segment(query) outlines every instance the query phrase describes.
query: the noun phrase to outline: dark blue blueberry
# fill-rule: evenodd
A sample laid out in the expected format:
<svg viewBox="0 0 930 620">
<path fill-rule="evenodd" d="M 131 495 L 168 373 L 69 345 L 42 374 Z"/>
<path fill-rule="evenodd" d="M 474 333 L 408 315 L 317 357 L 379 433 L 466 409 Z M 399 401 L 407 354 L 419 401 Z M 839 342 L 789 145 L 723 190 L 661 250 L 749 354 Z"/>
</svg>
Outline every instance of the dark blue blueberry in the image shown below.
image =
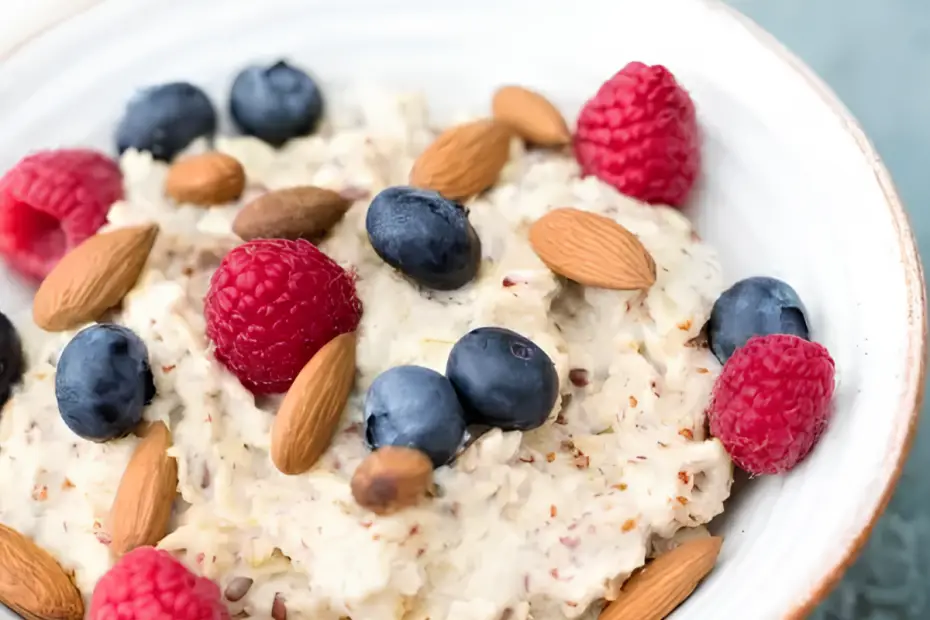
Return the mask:
<svg viewBox="0 0 930 620">
<path fill-rule="evenodd" d="M 0 312 L 0 408 L 4 405 L 10 397 L 13 387 L 21 381 L 23 375 L 24 359 L 21 341 L 16 329 L 7 316 Z"/>
<path fill-rule="evenodd" d="M 707 337 L 713 353 L 721 363 L 725 363 L 733 353 L 753 336 L 776 334 L 791 334 L 809 341 L 809 332 L 804 305 L 794 289 L 783 281 L 769 277 L 751 277 L 738 282 L 721 294 L 714 304 L 707 328 Z"/>
<path fill-rule="evenodd" d="M 389 445 L 416 448 L 428 455 L 436 468 L 451 460 L 462 442 L 465 429 L 464 413 L 451 384 L 444 376 L 428 368 L 410 365 L 392 368 L 380 374 L 373 382 L 368 390 L 365 405 L 365 433 L 368 444 L 373 449 Z"/>
<path fill-rule="evenodd" d="M 209 98 L 201 89 L 188 83 L 179 82 L 150 87 L 139 92 L 128 102 L 124 115 L 117 128 L 116 135 L 117 147 L 120 154 L 130 148 L 150 152 L 156 160 L 169 161 L 199 137 L 213 138 L 217 127 L 217 114 Z"/>
<path fill-rule="evenodd" d="M 135 333 L 124 327 L 112 324 L 98 324 L 86 328 L 80 332 L 66 345 L 58 361 L 56 379 L 56 395 L 61 416 L 71 430 L 83 438 L 100 442 L 126 435 L 142 420 L 144 407 L 154 398 L 155 390 L 146 346 Z"/>
<path fill-rule="evenodd" d="M 230 93 L 230 112 L 235 123 L 242 133 L 256 137 L 274 146 L 280 146 L 292 138 L 311 134 L 316 128 L 323 114 L 323 100 L 321 92 L 315 81 L 304 72 L 280 60 L 268 67 L 252 66 L 240 72 L 235 79 Z"/>
<path fill-rule="evenodd" d="M 447 363 L 446 374 L 453 385 L 465 409 L 468 423 L 492 426 L 507 430 L 528 430 L 541 426 L 552 411 L 558 397 L 559 381 L 553 362 L 543 350 L 530 340 L 515 332 L 497 327 L 484 327 L 473 330 L 464 336 L 454 345 Z"/>
<path fill-rule="evenodd" d="M 480 265 L 481 255 L 480 240 L 460 205 L 444 198 L 435 192 L 406 187 L 391 187 L 380 192 L 371 202 L 366 218 L 366 227 L 371 245 L 382 260 L 403 273 L 422 286 L 437 290 L 453 290 L 462 287 L 474 278 Z"/>
</svg>

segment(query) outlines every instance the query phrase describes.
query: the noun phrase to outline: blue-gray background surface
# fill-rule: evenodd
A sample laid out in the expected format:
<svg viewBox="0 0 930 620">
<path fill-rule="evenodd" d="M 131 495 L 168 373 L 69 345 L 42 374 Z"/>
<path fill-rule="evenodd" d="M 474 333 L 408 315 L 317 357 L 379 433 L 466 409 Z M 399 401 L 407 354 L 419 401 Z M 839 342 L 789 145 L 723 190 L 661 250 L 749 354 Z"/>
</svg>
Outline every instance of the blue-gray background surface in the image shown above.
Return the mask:
<svg viewBox="0 0 930 620">
<path fill-rule="evenodd" d="M 807 62 L 829 84 L 860 121 L 890 169 L 915 229 L 923 258 L 930 257 L 930 0 L 728 0 L 730 4 L 755 20 Z M 925 409 L 917 442 L 898 489 L 884 518 L 880 521 L 862 557 L 812 620 L 930 620 L 930 447 L 930 424 Z"/>
</svg>

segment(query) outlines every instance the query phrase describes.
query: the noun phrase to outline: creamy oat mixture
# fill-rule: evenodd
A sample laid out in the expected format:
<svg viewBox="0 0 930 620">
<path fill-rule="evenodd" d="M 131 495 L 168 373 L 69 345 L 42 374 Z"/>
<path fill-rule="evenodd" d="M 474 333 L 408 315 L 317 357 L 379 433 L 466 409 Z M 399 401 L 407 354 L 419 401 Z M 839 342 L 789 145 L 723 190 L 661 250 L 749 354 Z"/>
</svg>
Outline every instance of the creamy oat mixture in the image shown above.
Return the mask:
<svg viewBox="0 0 930 620">
<path fill-rule="evenodd" d="M 256 618 L 269 618 L 276 593 L 285 599 L 289 619 L 422 620 L 545 620 L 596 615 L 598 600 L 614 596 L 623 580 L 654 550 L 683 535 L 702 535 L 702 526 L 722 511 L 731 485 L 731 463 L 719 441 L 705 438 L 703 410 L 719 366 L 707 350 L 691 346 L 723 286 L 715 253 L 696 238 L 687 219 L 674 209 L 639 205 L 593 178 L 581 180 L 573 157 L 546 151 L 526 152 L 515 139 L 511 160 L 495 189 L 468 204 L 471 220 L 483 243 L 483 262 L 477 280 L 454 293 L 420 291 L 379 259 L 368 243 L 363 221 L 370 197 L 386 186 L 404 184 L 413 160 L 435 136 L 420 97 L 379 98 L 380 105 L 352 111 L 320 135 L 294 141 L 279 152 L 252 138 L 219 139 L 217 147 L 242 161 L 250 184 L 242 203 L 263 191 L 311 183 L 361 196 L 321 248 L 338 262 L 358 272 L 358 291 L 365 309 L 360 328 L 357 384 L 332 447 L 309 473 L 291 478 L 276 471 L 267 454 L 276 400 L 258 401 L 212 358 L 204 332 L 201 302 L 212 270 L 237 240 L 229 230 L 238 205 L 212 209 L 171 205 L 162 195 L 166 166 L 132 150 L 122 158 L 128 198 L 110 211 L 112 226 L 155 220 L 163 227 L 146 272 L 114 319 L 136 330 L 148 346 L 158 393 L 145 418 L 169 422 L 179 465 L 177 515 L 161 547 L 175 551 L 223 587 L 241 576 L 255 580 L 247 595 L 229 608 Z M 349 486 L 350 476 L 367 453 L 361 431 L 363 394 L 378 373 L 399 364 L 419 364 L 442 371 L 453 343 L 473 327 L 506 326 L 534 340 L 554 360 L 562 383 L 562 397 L 548 424 L 529 433 L 490 431 L 465 450 L 453 465 L 436 471 L 439 496 L 389 517 L 377 517 L 355 505 Z M 79 439 L 62 422 L 55 402 L 54 379 L 56 356 L 74 332 L 51 336 L 0 421 L 0 520 L 32 538 L 71 570 L 86 597 L 110 564 L 107 515 L 137 437 L 97 444 Z M 560 281 L 539 260 L 527 243 L 527 226 L 550 209 L 564 205 L 605 214 L 637 234 L 658 265 L 657 283 L 647 292 L 586 289 Z"/>
</svg>

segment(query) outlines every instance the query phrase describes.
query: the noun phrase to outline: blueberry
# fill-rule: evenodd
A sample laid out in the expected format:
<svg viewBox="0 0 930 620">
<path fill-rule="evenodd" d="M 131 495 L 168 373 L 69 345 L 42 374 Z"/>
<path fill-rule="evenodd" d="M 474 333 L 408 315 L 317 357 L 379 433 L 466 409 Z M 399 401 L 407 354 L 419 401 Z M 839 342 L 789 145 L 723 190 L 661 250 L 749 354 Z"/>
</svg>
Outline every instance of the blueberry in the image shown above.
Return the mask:
<svg viewBox="0 0 930 620">
<path fill-rule="evenodd" d="M 323 113 L 323 101 L 321 92 L 315 81 L 304 72 L 280 60 L 268 67 L 252 66 L 241 71 L 234 80 L 230 95 L 230 110 L 233 120 L 242 133 L 256 137 L 274 146 L 281 146 L 290 139 L 312 133 L 318 125 Z"/>
<path fill-rule="evenodd" d="M 751 277 L 738 282 L 721 294 L 714 304 L 707 328 L 708 341 L 714 354 L 721 363 L 725 363 L 737 348 L 741 347 L 752 337 L 757 335 L 790 334 L 809 340 L 809 332 L 804 305 L 794 289 L 783 281 L 769 277 Z"/>
<path fill-rule="evenodd" d="M 467 333 L 453 347 L 447 363 L 446 374 L 453 385 L 465 410 L 468 423 L 488 425 L 507 430 L 528 430 L 541 426 L 551 412 L 558 398 L 559 380 L 552 360 L 539 346 L 523 336 L 510 330 L 496 327 L 482 327 Z"/>
<path fill-rule="evenodd" d="M 428 368 L 410 365 L 391 368 L 377 376 L 368 390 L 365 405 L 365 433 L 368 444 L 373 449 L 388 445 L 409 447 L 419 449 L 430 457 L 435 467 L 443 466 L 453 458 L 463 439 L 465 428 L 464 414 L 451 384 L 444 376 Z"/>
<path fill-rule="evenodd" d="M 380 192 L 371 202 L 366 218 L 366 226 L 370 242 L 376 252 L 384 261 L 424 287 L 439 290 L 453 290 L 464 286 L 476 276 L 481 260 L 481 243 L 462 206 L 442 197 L 438 193 L 407 187 L 391 187 Z"/>
<path fill-rule="evenodd" d="M 209 98 L 201 89 L 188 83 L 176 82 L 147 88 L 139 92 L 128 102 L 124 115 L 117 128 L 116 134 L 117 148 L 120 154 L 130 148 L 150 152 L 156 160 L 170 161 L 200 136 L 212 139 L 217 127 L 217 114 Z"/>
<path fill-rule="evenodd" d="M 13 387 L 21 381 L 23 375 L 24 359 L 21 341 L 13 323 L 0 311 L 0 408 L 4 405 L 10 397 Z"/>
<path fill-rule="evenodd" d="M 64 348 L 58 361 L 55 390 L 60 413 L 64 421 L 72 431 L 83 438 L 95 441 L 105 441 L 126 435 L 142 420 L 144 407 L 154 398 L 155 390 L 146 346 L 136 334 L 127 328 L 112 324 L 97 324 L 80 331 Z"/>
</svg>

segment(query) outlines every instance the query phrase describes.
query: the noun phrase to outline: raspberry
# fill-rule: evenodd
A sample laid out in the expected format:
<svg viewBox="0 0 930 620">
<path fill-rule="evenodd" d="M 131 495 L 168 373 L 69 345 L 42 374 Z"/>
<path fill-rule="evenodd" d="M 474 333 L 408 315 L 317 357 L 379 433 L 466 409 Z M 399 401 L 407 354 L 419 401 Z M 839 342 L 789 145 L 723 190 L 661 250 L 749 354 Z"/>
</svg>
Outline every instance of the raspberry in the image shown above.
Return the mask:
<svg viewBox="0 0 930 620">
<path fill-rule="evenodd" d="M 783 473 L 791 469 L 807 456 L 826 428 L 831 412 L 830 402 L 834 391 L 834 362 L 823 346 L 792 335 L 777 334 L 752 338 L 729 358 L 715 384 L 707 413 L 712 436 L 718 437 L 737 466 L 754 475 Z"/>
<path fill-rule="evenodd" d="M 122 176 L 117 163 L 102 153 L 83 149 L 62 149 L 39 152 L 25 157 L 0 179 L 0 252 L 11 266 L 27 277 L 43 279 L 68 251 L 96 232 L 105 222 L 110 205 L 123 197 Z"/>
<path fill-rule="evenodd" d="M 303 240 L 257 239 L 237 247 L 226 256 L 212 278 L 205 302 L 207 334 L 215 344 L 215 356 L 254 394 L 280 393 L 286 391 L 303 367 L 318 350 L 336 336 L 357 329 L 363 308 L 356 294 L 353 277 L 311 243 Z"/>
<path fill-rule="evenodd" d="M 694 105 L 689 95 L 676 81 L 673 75 L 662 65 L 649 66 L 639 62 L 632 62 L 601 86 L 596 95 L 585 104 L 579 116 L 574 141 L 575 155 L 584 175 L 593 175 L 627 195 L 644 202 L 680 207 L 686 200 L 700 170 L 700 140 Z"/>
<path fill-rule="evenodd" d="M 165 551 L 149 547 L 140 547 L 123 556 L 98 582 L 92 595 L 88 620 L 229 620 L 230 615 L 222 601 L 219 587 L 211 580 L 193 574 L 182 564 Z"/>
</svg>

